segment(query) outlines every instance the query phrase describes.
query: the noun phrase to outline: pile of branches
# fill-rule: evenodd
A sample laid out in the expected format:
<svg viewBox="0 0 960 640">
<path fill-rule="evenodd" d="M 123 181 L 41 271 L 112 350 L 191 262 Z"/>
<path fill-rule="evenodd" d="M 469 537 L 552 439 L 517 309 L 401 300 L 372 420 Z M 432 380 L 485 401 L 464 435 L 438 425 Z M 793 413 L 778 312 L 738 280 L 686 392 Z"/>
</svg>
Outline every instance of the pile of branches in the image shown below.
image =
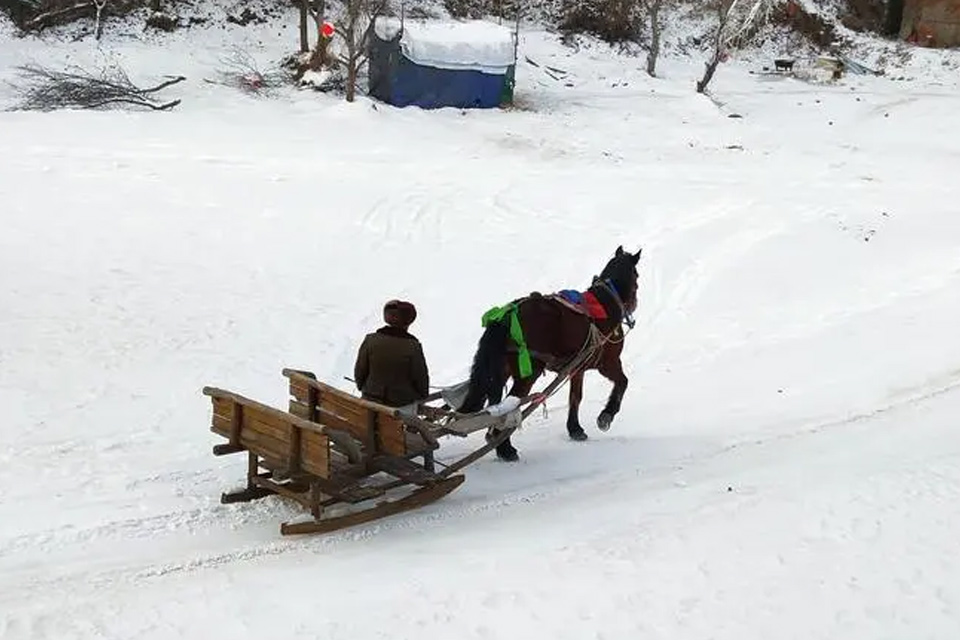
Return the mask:
<svg viewBox="0 0 960 640">
<path fill-rule="evenodd" d="M 182 76 L 167 76 L 167 80 L 155 86 L 143 89 L 136 86 L 121 67 L 115 65 L 101 69 L 97 75 L 78 67 L 73 70 L 58 71 L 36 64 L 29 64 L 16 67 L 22 84 L 10 83 L 21 100 L 14 109 L 46 111 L 67 108 L 94 109 L 104 107 L 137 106 L 159 111 L 169 110 L 181 103 L 179 99 L 167 102 L 159 102 L 153 95 L 163 89 L 186 79 Z"/>
<path fill-rule="evenodd" d="M 290 74 L 277 67 L 262 69 L 251 55 L 239 47 L 234 47 L 229 56 L 220 58 L 220 63 L 224 68 L 217 71 L 217 80 L 206 80 L 211 83 L 237 88 L 252 94 L 267 94 L 281 87 L 290 82 Z"/>
</svg>

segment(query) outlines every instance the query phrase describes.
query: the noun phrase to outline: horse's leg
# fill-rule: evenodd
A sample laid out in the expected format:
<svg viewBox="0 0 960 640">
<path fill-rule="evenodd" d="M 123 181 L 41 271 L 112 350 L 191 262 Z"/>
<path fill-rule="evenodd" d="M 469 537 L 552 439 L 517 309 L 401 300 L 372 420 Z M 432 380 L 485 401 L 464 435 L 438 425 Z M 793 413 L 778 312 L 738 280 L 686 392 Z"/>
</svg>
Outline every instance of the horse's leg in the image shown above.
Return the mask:
<svg viewBox="0 0 960 640">
<path fill-rule="evenodd" d="M 532 374 L 527 378 L 521 378 L 515 366 L 511 364 L 511 371 L 513 383 L 507 395 L 520 398 L 528 394 L 543 371 L 543 365 L 537 362 L 534 362 Z M 518 451 L 512 444 L 509 436 L 496 447 L 497 456 L 502 460 L 510 462 L 517 461 L 519 457 Z M 491 428 L 487 436 L 488 439 L 494 439 L 500 434 L 499 430 L 495 428 Z"/>
<path fill-rule="evenodd" d="M 583 394 L 583 384 L 584 372 L 581 370 L 571 376 L 570 380 L 569 403 L 567 422 L 567 428 L 570 438 L 577 441 L 582 441 L 587 439 L 587 435 L 580 424 L 578 413 Z"/>
<path fill-rule="evenodd" d="M 613 386 L 607 402 L 597 419 L 597 426 L 602 431 L 607 431 L 610 427 L 613 420 L 620 409 L 622 400 L 628 385 L 628 380 L 623 371 L 618 348 L 617 352 L 604 353 L 598 366 L 598 371 L 606 378 L 613 382 Z"/>
</svg>

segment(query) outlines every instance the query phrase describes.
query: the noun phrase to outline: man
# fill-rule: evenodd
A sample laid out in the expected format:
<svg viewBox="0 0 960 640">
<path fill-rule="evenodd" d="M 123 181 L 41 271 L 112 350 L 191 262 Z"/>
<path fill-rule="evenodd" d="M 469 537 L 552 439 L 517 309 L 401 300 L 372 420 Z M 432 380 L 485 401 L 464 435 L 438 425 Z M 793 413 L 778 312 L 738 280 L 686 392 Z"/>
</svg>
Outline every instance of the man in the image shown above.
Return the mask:
<svg viewBox="0 0 960 640">
<path fill-rule="evenodd" d="M 412 303 L 393 299 L 384 305 L 383 314 L 385 326 L 366 336 L 359 348 L 354 371 L 354 378 L 363 398 L 393 407 L 409 405 L 426 397 L 429 392 L 429 374 L 421 344 L 418 339 L 407 331 L 416 318 L 417 312 Z"/>
</svg>

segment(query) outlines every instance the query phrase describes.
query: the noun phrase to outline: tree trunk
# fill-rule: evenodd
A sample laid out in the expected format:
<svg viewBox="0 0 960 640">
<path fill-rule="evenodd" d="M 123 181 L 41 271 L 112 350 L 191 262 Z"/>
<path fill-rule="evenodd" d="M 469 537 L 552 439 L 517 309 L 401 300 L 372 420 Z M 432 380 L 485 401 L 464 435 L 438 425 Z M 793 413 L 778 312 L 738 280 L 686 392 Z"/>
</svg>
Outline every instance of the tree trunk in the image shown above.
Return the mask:
<svg viewBox="0 0 960 640">
<path fill-rule="evenodd" d="M 346 68 L 347 76 L 345 89 L 347 102 L 353 102 L 355 97 L 357 70 L 359 57 L 360 56 L 356 39 L 356 35 L 358 16 L 358 11 L 351 11 L 349 16 L 350 22 L 345 34 L 347 47 Z M 359 0 L 348 0 L 351 2 L 359 3 Z"/>
<path fill-rule="evenodd" d="M 703 77 L 696 83 L 696 89 L 698 93 L 705 93 L 707 88 L 713 77 L 721 60 L 725 33 L 731 13 L 738 0 L 721 0 L 717 6 L 718 26 L 714 41 L 714 49 L 710 60 L 706 65 L 705 71 Z"/>
<path fill-rule="evenodd" d="M 660 50 L 661 25 L 659 15 L 662 3 L 662 0 L 652 0 L 650 6 L 651 40 L 650 50 L 648 51 L 646 71 L 652 77 L 656 77 L 656 65 Z"/>
<path fill-rule="evenodd" d="M 98 1 L 95 1 L 96 12 L 95 19 L 95 39 L 99 41 L 102 37 L 103 27 L 102 13 L 104 8 L 106 5 L 106 0 Z"/>
<path fill-rule="evenodd" d="M 886 5 L 886 10 L 884 18 L 884 34 L 891 37 L 895 37 L 899 36 L 902 24 L 904 9 L 904 0 L 887 0 Z"/>
<path fill-rule="evenodd" d="M 704 76 L 698 81 L 696 86 L 698 93 L 704 93 L 706 90 L 714 75 L 720 61 L 720 52 L 715 52 L 710 61 L 706 65 Z"/>
<path fill-rule="evenodd" d="M 307 53 L 310 49 L 308 35 L 308 30 L 309 0 L 300 0 L 299 32 L 300 42 L 300 53 Z"/>
<path fill-rule="evenodd" d="M 353 102 L 355 98 L 355 94 L 357 73 L 357 66 L 355 58 L 348 66 L 347 73 L 346 96 L 346 100 L 349 102 Z"/>
</svg>

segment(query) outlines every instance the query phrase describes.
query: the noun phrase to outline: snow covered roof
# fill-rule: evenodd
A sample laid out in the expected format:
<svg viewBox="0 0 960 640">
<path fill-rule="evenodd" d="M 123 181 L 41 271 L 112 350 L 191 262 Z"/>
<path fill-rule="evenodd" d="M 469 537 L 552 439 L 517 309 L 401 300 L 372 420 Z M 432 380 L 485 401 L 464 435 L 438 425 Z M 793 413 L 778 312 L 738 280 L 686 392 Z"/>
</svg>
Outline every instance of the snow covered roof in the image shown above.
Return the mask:
<svg viewBox="0 0 960 640">
<path fill-rule="evenodd" d="M 501 74 L 506 72 L 507 68 L 515 63 L 514 31 L 510 28 L 487 21 L 477 20 L 468 21 L 440 20 L 425 21 L 405 19 L 400 44 L 402 54 L 416 64 L 438 68 L 459 70 L 468 69 Z M 392 17 L 379 17 L 375 25 L 376 35 L 384 40 L 393 40 L 401 29 L 400 19 Z"/>
</svg>

